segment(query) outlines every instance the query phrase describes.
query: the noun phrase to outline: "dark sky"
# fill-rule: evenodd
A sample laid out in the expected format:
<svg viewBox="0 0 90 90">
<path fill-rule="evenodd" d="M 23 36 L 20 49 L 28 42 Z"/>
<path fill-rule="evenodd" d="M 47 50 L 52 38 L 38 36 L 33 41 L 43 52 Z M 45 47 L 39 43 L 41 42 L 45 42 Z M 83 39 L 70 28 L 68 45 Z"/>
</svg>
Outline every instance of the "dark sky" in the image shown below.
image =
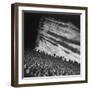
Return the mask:
<svg viewBox="0 0 90 90">
<path fill-rule="evenodd" d="M 72 14 L 55 14 L 51 13 L 53 14 L 49 13 L 44 13 L 38 12 L 40 13 L 28 12 L 24 12 L 24 16 L 23 14 L 24 20 L 23 18 L 24 22 L 23 25 L 24 23 L 24 48 L 27 49 L 29 48 L 32 49 L 35 47 L 35 43 L 37 36 L 38 31 L 38 27 L 40 19 L 42 16 L 47 17 L 51 17 L 57 19 L 55 20 L 60 20 L 64 22 L 71 22 L 72 23 L 79 28 L 80 28 L 80 15 Z"/>
</svg>

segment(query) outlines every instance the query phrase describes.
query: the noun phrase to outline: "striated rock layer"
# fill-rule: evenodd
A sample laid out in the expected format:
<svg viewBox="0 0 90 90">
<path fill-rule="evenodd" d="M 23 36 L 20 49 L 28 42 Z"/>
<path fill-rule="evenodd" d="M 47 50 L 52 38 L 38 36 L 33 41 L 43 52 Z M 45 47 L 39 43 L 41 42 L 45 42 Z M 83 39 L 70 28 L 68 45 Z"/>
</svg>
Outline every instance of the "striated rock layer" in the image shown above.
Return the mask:
<svg viewBox="0 0 90 90">
<path fill-rule="evenodd" d="M 42 17 L 40 21 L 39 27 L 38 30 L 39 30 L 36 42 L 37 44 L 36 48 L 35 49 L 36 51 L 43 52 L 46 54 L 56 57 L 61 57 L 61 56 L 65 58 L 66 58 L 67 61 L 71 60 L 80 63 L 80 31 L 76 26 L 71 23 L 68 23 L 67 21 L 67 23 L 56 20 L 53 18 Z"/>
</svg>

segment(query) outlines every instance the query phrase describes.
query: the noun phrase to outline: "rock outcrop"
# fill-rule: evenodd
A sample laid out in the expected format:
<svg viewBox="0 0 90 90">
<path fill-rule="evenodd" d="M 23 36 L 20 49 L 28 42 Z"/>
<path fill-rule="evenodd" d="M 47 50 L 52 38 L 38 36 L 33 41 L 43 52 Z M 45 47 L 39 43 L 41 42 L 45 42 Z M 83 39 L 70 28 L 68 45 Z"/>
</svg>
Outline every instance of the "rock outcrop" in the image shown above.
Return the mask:
<svg viewBox="0 0 90 90">
<path fill-rule="evenodd" d="M 59 20 L 56 20 L 53 18 L 42 17 L 40 21 L 39 27 L 38 30 L 39 31 L 38 34 L 37 39 L 36 41 L 37 45 L 35 49 L 36 51 L 43 52 L 46 54 L 56 57 L 60 57 L 63 56 L 68 61 L 70 60 L 75 61 L 79 63 L 80 63 L 80 31 L 76 26 L 69 22 L 63 22 Z"/>
</svg>

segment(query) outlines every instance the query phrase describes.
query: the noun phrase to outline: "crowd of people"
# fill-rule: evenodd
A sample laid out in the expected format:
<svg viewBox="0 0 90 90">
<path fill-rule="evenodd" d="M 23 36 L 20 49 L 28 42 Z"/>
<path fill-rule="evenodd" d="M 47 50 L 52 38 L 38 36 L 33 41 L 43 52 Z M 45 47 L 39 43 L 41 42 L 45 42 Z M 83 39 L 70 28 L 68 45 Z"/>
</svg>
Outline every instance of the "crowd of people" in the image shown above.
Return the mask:
<svg viewBox="0 0 90 90">
<path fill-rule="evenodd" d="M 45 54 L 44 52 L 40 52 L 33 50 L 29 51 L 26 51 L 24 54 L 24 77 L 35 77 L 50 76 L 57 76 L 72 75 L 79 75 L 80 73 L 80 64 L 79 64 L 76 62 L 72 62 L 71 60 L 67 61 L 66 62 L 66 58 L 62 57 L 56 57 L 49 55 Z"/>
</svg>

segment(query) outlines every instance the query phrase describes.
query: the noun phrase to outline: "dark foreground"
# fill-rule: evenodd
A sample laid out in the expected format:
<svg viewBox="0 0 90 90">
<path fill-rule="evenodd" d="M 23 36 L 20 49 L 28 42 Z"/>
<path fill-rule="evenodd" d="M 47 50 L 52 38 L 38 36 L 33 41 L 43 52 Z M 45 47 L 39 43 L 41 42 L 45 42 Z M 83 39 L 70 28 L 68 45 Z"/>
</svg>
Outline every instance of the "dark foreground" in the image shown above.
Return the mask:
<svg viewBox="0 0 90 90">
<path fill-rule="evenodd" d="M 79 64 L 76 62 L 72 62 L 71 60 L 67 61 L 66 60 L 64 57 L 59 57 L 61 58 L 57 57 L 53 57 L 49 55 L 47 55 L 43 53 L 37 52 L 33 50 L 34 51 L 25 51 L 24 54 L 24 77 L 36 77 L 51 76 L 60 76 L 75 75 L 80 75 L 80 64 Z"/>
</svg>

